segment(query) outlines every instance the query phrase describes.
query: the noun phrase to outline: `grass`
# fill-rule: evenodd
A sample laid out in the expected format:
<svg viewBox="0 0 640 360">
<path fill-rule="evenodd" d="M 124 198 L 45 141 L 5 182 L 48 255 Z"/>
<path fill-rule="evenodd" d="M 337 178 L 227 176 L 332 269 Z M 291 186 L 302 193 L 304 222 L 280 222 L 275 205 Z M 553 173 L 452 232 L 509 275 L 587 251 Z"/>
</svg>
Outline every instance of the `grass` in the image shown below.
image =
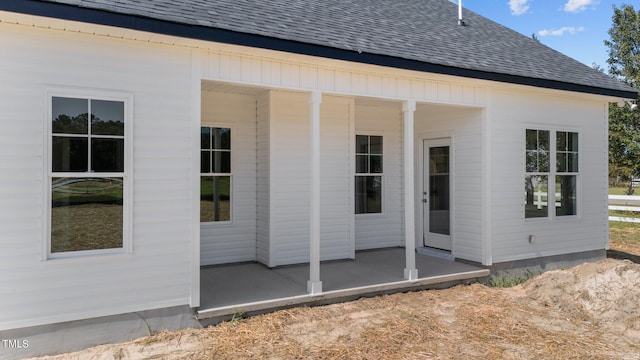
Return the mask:
<svg viewBox="0 0 640 360">
<path fill-rule="evenodd" d="M 609 223 L 610 249 L 607 253 L 607 257 L 618 259 L 627 259 L 640 264 L 640 224 L 634 223 L 615 222 L 611 221 Z"/>
</svg>

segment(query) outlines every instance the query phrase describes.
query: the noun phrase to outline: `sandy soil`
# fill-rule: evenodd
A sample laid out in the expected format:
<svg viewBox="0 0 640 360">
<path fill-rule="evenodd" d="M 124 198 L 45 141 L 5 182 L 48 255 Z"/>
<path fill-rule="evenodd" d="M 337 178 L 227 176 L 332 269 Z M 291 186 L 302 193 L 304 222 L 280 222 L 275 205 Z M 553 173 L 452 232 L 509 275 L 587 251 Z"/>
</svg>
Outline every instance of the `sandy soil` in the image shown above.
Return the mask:
<svg viewBox="0 0 640 360">
<path fill-rule="evenodd" d="M 297 308 L 227 323 L 205 329 L 163 333 L 122 344 L 100 346 L 76 353 L 60 355 L 49 359 L 290 359 L 298 358 L 329 359 L 624 359 L 640 359 L 640 265 L 624 260 L 605 259 L 597 263 L 583 265 L 567 270 L 548 272 L 516 287 L 500 289 L 477 284 L 446 289 L 397 294 L 314 308 Z"/>
</svg>

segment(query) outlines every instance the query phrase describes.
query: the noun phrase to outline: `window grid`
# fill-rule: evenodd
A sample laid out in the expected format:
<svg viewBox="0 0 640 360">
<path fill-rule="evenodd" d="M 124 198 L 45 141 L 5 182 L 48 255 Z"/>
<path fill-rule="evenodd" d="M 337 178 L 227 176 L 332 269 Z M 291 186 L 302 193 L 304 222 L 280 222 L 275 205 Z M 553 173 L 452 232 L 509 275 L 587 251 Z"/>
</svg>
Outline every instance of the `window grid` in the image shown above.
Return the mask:
<svg viewBox="0 0 640 360">
<path fill-rule="evenodd" d="M 526 129 L 525 192 L 525 218 L 553 218 L 566 216 L 577 215 L 577 179 L 579 175 L 579 159 L 578 140 L 579 136 L 577 132 Z M 548 206 L 553 203 L 553 207 Z"/>
<path fill-rule="evenodd" d="M 355 214 L 371 214 L 382 213 L 383 175 L 383 137 L 378 135 L 356 135 L 356 144 L 355 154 L 356 158 L 355 179 Z"/>
<path fill-rule="evenodd" d="M 231 147 L 231 129 L 227 127 L 201 126 L 201 210 L 200 219 L 202 223 L 230 222 L 232 210 L 232 180 L 231 157 L 232 152 Z"/>
</svg>

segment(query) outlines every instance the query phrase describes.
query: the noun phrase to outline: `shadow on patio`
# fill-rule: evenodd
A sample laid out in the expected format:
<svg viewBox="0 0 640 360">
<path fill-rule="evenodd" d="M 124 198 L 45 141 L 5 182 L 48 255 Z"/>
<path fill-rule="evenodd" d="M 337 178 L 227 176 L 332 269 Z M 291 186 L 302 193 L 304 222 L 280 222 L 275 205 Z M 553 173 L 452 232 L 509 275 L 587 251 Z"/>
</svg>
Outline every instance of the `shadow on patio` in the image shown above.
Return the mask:
<svg viewBox="0 0 640 360">
<path fill-rule="evenodd" d="M 222 320 L 240 310 L 249 313 L 257 313 L 305 304 L 313 305 L 343 301 L 385 293 L 451 286 L 457 283 L 472 281 L 489 275 L 489 270 L 464 263 L 446 260 L 416 253 L 416 264 L 419 278 L 410 282 L 402 277 L 405 264 L 405 250 L 401 247 L 356 252 L 356 260 L 346 260 L 323 262 L 321 266 L 321 277 L 324 293 L 311 295 L 307 293 L 307 281 L 309 277 L 309 264 L 278 267 L 270 269 L 259 263 L 233 264 L 201 268 L 201 306 L 198 311 L 198 319 Z"/>
</svg>

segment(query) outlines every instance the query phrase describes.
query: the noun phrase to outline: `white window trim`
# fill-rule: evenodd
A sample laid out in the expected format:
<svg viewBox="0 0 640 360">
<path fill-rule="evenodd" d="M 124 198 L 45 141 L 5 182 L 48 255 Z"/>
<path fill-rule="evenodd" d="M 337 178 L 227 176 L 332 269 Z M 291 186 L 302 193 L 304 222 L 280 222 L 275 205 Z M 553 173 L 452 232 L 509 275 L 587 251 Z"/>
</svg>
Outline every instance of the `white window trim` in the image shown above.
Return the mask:
<svg viewBox="0 0 640 360">
<path fill-rule="evenodd" d="M 130 255 L 133 251 L 132 234 L 133 162 L 133 151 L 132 140 L 134 136 L 133 131 L 133 94 L 125 92 L 86 88 L 66 87 L 47 87 L 44 92 L 44 106 L 45 112 L 44 125 L 43 170 L 43 192 L 44 196 L 43 217 L 44 221 L 42 261 L 64 259 L 83 258 L 97 256 Z M 88 173 L 66 172 L 52 173 L 52 97 L 62 97 L 99 100 L 120 101 L 124 103 L 125 130 L 124 143 L 124 172 L 110 173 L 105 172 L 91 173 L 91 177 L 105 178 L 110 177 L 122 177 L 124 182 L 123 189 L 123 244 L 122 248 L 61 252 L 51 253 L 51 189 L 53 177 L 77 177 Z"/>
<path fill-rule="evenodd" d="M 200 127 L 219 128 L 229 128 L 231 132 L 230 162 L 230 173 L 216 173 L 212 176 L 230 176 L 230 200 L 229 202 L 230 220 L 226 221 L 220 221 L 200 222 L 201 227 L 209 228 L 233 226 L 235 217 L 234 214 L 234 203 L 236 195 L 234 189 L 235 160 L 236 146 L 235 147 L 236 139 L 236 132 L 234 131 L 234 127 L 231 123 L 202 120 Z M 200 138 L 198 138 L 198 148 L 199 150 L 198 155 L 200 156 L 201 149 L 200 142 Z M 198 173 L 200 178 L 204 176 L 199 169 Z M 201 164 L 199 160 L 197 164 Z M 198 218 L 200 218 L 200 214 L 198 214 Z"/>
<path fill-rule="evenodd" d="M 353 134 L 353 145 L 352 147 L 353 151 L 352 155 L 353 161 L 353 168 L 352 170 L 354 183 L 353 188 L 354 193 L 352 197 L 354 201 L 352 211 L 355 217 L 359 219 L 374 218 L 382 217 L 386 215 L 386 192 L 387 182 L 385 178 L 385 171 L 387 164 L 386 160 L 387 146 L 386 135 L 381 131 L 366 131 L 358 131 Z M 365 136 L 379 136 L 383 138 L 382 159 L 382 173 L 377 174 L 375 173 L 356 173 L 356 158 L 358 153 L 355 150 L 356 138 L 358 135 Z M 355 213 L 355 176 L 380 176 L 382 181 L 381 202 L 382 200 L 381 208 L 381 212 L 377 213 Z"/>
<path fill-rule="evenodd" d="M 522 145 L 521 156 L 523 160 L 521 169 L 524 169 L 522 177 L 523 181 L 529 174 L 534 176 L 539 175 L 548 176 L 547 199 L 553 199 L 553 206 L 548 205 L 548 213 L 546 217 L 526 218 L 525 207 L 524 200 L 521 205 L 522 217 L 523 221 L 528 223 L 543 222 L 553 222 L 572 221 L 579 220 L 582 215 L 582 203 L 583 199 L 582 188 L 582 180 L 583 162 L 582 149 L 583 145 L 581 129 L 571 127 L 525 124 L 522 133 Z M 549 173 L 529 172 L 526 171 L 526 130 L 536 130 L 549 131 L 550 150 Z M 578 134 L 578 172 L 558 172 L 556 168 L 557 154 L 557 132 L 573 132 Z M 576 176 L 576 215 L 556 215 L 555 198 L 555 193 L 556 181 L 555 176 L 572 175 Z"/>
</svg>

